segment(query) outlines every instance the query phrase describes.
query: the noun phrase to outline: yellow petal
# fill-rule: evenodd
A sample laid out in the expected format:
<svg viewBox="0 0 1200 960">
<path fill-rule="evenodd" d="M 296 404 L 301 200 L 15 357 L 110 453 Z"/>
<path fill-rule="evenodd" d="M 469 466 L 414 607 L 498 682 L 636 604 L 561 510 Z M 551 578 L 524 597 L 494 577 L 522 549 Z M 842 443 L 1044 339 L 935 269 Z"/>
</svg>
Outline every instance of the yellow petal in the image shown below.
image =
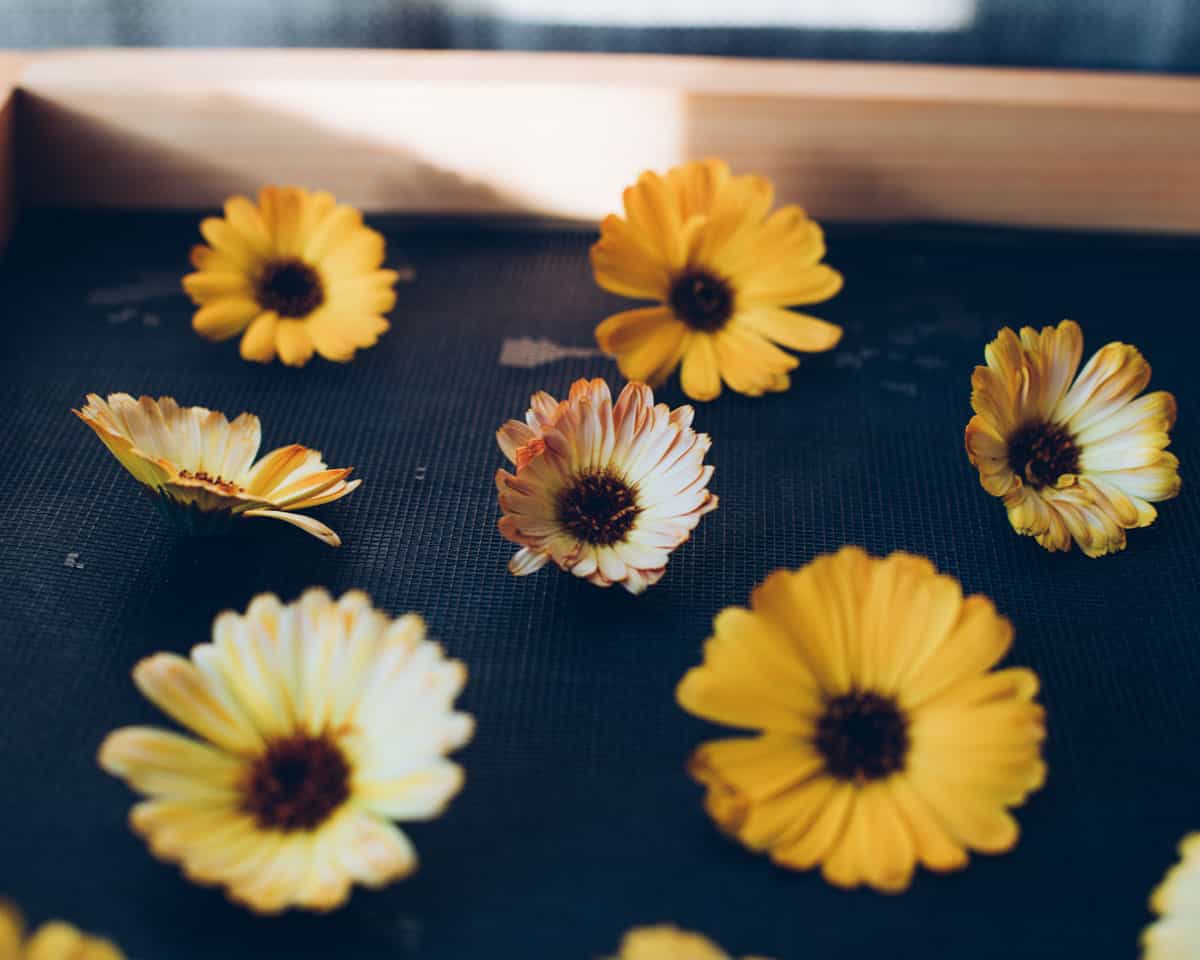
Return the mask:
<svg viewBox="0 0 1200 960">
<path fill-rule="evenodd" d="M 684 393 L 692 399 L 699 401 L 707 401 L 715 399 L 721 393 L 721 381 L 713 338 L 705 334 L 692 334 L 688 337 L 684 350 L 681 377 L 681 385 Z"/>
<path fill-rule="evenodd" d="M 201 304 L 225 297 L 250 298 L 253 293 L 248 277 L 242 272 L 217 272 L 205 271 L 186 275 L 182 281 L 184 289 L 196 303 Z"/>
<path fill-rule="evenodd" d="M 662 327 L 679 323 L 670 307 L 660 305 L 629 310 L 612 315 L 600 323 L 594 332 L 599 348 L 611 356 L 616 356 L 634 349 L 653 337 Z"/>
<path fill-rule="evenodd" d="M 226 219 L 240 237 L 259 259 L 266 259 L 272 255 L 272 241 L 265 222 L 257 206 L 245 197 L 235 196 L 226 201 L 224 208 Z"/>
<path fill-rule="evenodd" d="M 244 297 L 229 297 L 213 301 L 200 308 L 193 317 L 193 328 L 204 337 L 218 341 L 227 339 L 242 331 L 262 310 L 261 306 L 254 300 Z"/>
<path fill-rule="evenodd" d="M 310 360 L 315 348 L 305 322 L 293 320 L 279 320 L 276 329 L 276 345 L 281 362 L 289 366 L 303 366 Z"/>
<path fill-rule="evenodd" d="M 762 271 L 742 281 L 738 287 L 739 302 L 747 307 L 762 305 L 789 306 L 813 304 L 825 301 L 836 295 L 843 287 L 843 278 L 838 272 L 823 263 L 796 272 L 788 263 L 773 271 Z"/>
<path fill-rule="evenodd" d="M 244 237 L 228 222 L 220 218 L 210 217 L 204 219 L 200 225 L 201 233 L 215 251 L 234 263 L 240 272 L 250 273 L 260 264 L 260 258 Z"/>
<path fill-rule="evenodd" d="M 243 755 L 261 750 L 262 740 L 230 695 L 199 672 L 193 663 L 175 654 L 160 653 L 143 660 L 134 668 L 134 679 L 140 691 L 158 707 L 182 725 L 226 751 Z"/>
<path fill-rule="evenodd" d="M 747 325 L 759 334 L 788 348 L 808 352 L 818 352 L 830 350 L 838 344 L 842 336 L 841 327 L 817 318 L 776 307 L 758 306 L 738 313 L 737 321 Z"/>
<path fill-rule="evenodd" d="M 111 733 L 100 747 L 99 762 L 103 769 L 126 780 L 133 789 L 149 795 L 213 801 L 228 799 L 231 803 L 236 788 L 244 772 L 244 765 L 230 755 L 186 737 L 163 730 L 143 727 L 129 727 Z"/>
<path fill-rule="evenodd" d="M 24 920 L 21 914 L 14 904 L 4 899 L 0 899 L 0 960 L 20 960 L 20 947 L 23 941 L 24 925 Z"/>
<path fill-rule="evenodd" d="M 261 313 L 250 325 L 241 339 L 239 351 L 241 356 L 245 360 L 262 363 L 269 363 L 274 359 L 276 351 L 276 335 L 278 316 L 272 310 Z"/>
<path fill-rule="evenodd" d="M 245 512 L 241 516 L 250 517 L 260 517 L 280 520 L 295 526 L 332 547 L 339 547 L 341 543 L 340 537 L 329 527 L 313 518 L 303 515 L 289 512 L 264 509 L 254 509 Z"/>
</svg>

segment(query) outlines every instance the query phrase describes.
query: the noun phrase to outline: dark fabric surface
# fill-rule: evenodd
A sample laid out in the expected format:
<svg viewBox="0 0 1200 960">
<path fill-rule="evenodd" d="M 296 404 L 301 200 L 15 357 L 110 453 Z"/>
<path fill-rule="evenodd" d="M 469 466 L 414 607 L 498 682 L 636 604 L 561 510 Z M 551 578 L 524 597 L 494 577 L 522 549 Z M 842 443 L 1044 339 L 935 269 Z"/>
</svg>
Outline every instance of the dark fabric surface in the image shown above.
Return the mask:
<svg viewBox="0 0 1200 960">
<path fill-rule="evenodd" d="M 1189 72 L 1200 72 L 1200 6 L 1190 0 L 978 0 L 964 6 L 968 16 L 941 29 L 869 29 L 772 25 L 736 26 L 743 8 L 736 0 L 699 0 L 694 26 L 630 24 L 589 25 L 566 3 L 561 21 L 505 15 L 514 5 L 460 0 L 164 0 L 0 0 L 0 46 L 44 48 L 76 45 L 187 46 L 285 46 L 555 50 L 697 54 L 735 56 L 904 61 Z M 876 0 L 874 7 L 885 26 L 896 11 L 929 9 L 915 0 Z M 836 4 L 827 3 L 823 24 L 835 19 Z M 804 3 L 803 8 L 820 11 L 820 4 Z M 646 20 L 652 24 L 654 5 L 649 5 Z"/>
<path fill-rule="evenodd" d="M 55 914 L 114 937 L 134 960 L 289 957 L 593 958 L 612 950 L 629 925 L 666 920 L 709 933 L 731 951 L 788 958 L 927 957 L 1133 957 L 1147 902 L 1184 831 L 1200 827 L 1196 541 L 1200 511 L 1190 486 L 1118 557 L 1054 556 L 1010 532 L 1002 507 L 983 492 L 962 450 L 971 369 L 1000 325 L 1080 320 L 1090 352 L 1112 338 L 1137 342 L 1155 367 L 1152 386 L 1174 390 L 1182 411 L 1174 445 L 1188 479 L 1197 455 L 1194 268 L 1200 241 L 1060 235 L 929 227 L 831 228 L 829 258 L 848 278 L 844 294 L 815 311 L 847 326 L 838 351 L 803 361 L 790 393 L 757 400 L 730 395 L 698 408 L 697 428 L 711 433 L 721 507 L 673 557 L 664 581 L 641 598 L 595 588 L 552 569 L 518 580 L 504 570 L 512 548 L 496 532 L 494 429 L 540 387 L 561 393 L 579 375 L 618 376 L 609 360 L 583 357 L 525 369 L 498 364 L 503 338 L 534 335 L 586 347 L 596 321 L 623 303 L 595 288 L 586 263 L 587 235 L 385 220 L 392 259 L 412 263 L 416 280 L 400 289 L 392 333 L 348 367 L 316 360 L 302 371 L 243 364 L 233 344 L 208 345 L 189 330 L 190 304 L 174 287 L 195 237 L 195 217 L 31 214 L 0 273 L 0 483 L 0 887 L 39 921 Z M 673 686 L 698 657 L 712 617 L 779 566 L 795 567 L 845 543 L 918 552 L 996 602 L 1018 629 L 1012 661 L 1038 670 L 1048 711 L 1050 781 L 1018 814 L 1024 836 L 1013 854 L 975 858 L 963 874 L 919 876 L 904 896 L 839 892 L 813 874 L 786 873 L 721 836 L 700 809 L 700 791 L 682 772 L 689 749 L 722 731 L 686 715 L 673 702 Z M 475 741 L 460 754 L 467 785 L 441 820 L 409 827 L 424 864 L 414 877 L 380 892 L 356 891 L 347 908 L 327 917 L 257 918 L 153 859 L 124 823 L 134 796 L 94 761 L 103 735 L 119 725 L 167 722 L 135 692 L 129 670 L 141 656 L 205 642 L 214 615 L 268 589 L 291 601 L 308 585 L 364 589 L 388 612 L 417 610 L 471 676 L 461 702 L 479 721 Z M 266 447 L 296 440 L 322 449 L 332 465 L 356 465 L 366 483 L 355 495 L 316 512 L 344 537 L 336 551 L 280 523 L 247 521 L 243 539 L 179 540 L 97 439 L 68 412 L 88 393 L 120 390 L 261 415 Z M 675 383 L 659 396 L 681 403 Z"/>
</svg>

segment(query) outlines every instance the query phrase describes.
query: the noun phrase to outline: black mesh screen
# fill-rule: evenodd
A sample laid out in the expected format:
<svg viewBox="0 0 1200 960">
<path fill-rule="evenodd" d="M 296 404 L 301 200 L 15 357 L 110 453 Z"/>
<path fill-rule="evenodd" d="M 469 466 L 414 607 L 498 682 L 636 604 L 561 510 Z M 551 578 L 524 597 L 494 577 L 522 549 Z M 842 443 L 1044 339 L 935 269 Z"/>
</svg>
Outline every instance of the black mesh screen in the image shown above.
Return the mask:
<svg viewBox="0 0 1200 960">
<path fill-rule="evenodd" d="M 618 376 L 608 359 L 582 356 L 528 368 L 499 363 L 506 338 L 532 337 L 587 348 L 596 321 L 626 304 L 594 287 L 586 259 L 590 235 L 385 219 L 393 261 L 411 263 L 416 279 L 400 288 L 393 332 L 347 367 L 316 360 L 302 371 L 243 364 L 233 344 L 208 345 L 189 330 L 190 305 L 176 286 L 197 233 L 195 217 L 30 214 L 0 272 L 0 783 L 0 887 L 39 921 L 55 914 L 114 937 L 135 960 L 286 957 L 594 958 L 614 949 L 621 931 L 637 923 L 669 921 L 708 932 L 732 951 L 778 957 L 1132 957 L 1147 898 L 1186 830 L 1200 827 L 1196 695 L 1200 680 L 1196 546 L 1200 502 L 1189 488 L 1119 556 L 1050 555 L 1010 531 L 1002 507 L 983 492 L 962 450 L 971 369 L 999 326 L 1080 320 L 1090 352 L 1112 338 L 1138 343 L 1155 367 L 1152 386 L 1174 390 L 1182 411 L 1175 444 L 1187 478 L 1196 459 L 1196 241 L 920 227 L 830 229 L 829 258 L 848 278 L 844 294 L 813 311 L 847 327 L 839 350 L 803 361 L 790 393 L 757 400 L 730 395 L 698 408 L 697 427 L 712 434 L 720 507 L 673 558 L 664 581 L 641 598 L 591 587 L 552 569 L 518 580 L 504 571 L 512 548 L 496 532 L 494 429 L 540 387 L 562 393 L 577 376 Z M 814 874 L 787 874 L 722 837 L 705 816 L 682 764 L 694 744 L 721 733 L 675 707 L 672 688 L 698 655 L 712 617 L 778 566 L 795 567 L 844 543 L 916 551 L 994 600 L 1018 628 L 1013 661 L 1038 670 L 1049 715 L 1049 784 L 1018 813 L 1024 836 L 1012 855 L 976 858 L 962 875 L 920 876 L 902 897 L 837 892 Z M 308 585 L 365 588 L 386 611 L 418 610 L 471 675 L 462 704 L 478 717 L 478 736 L 460 756 L 468 782 L 443 819 L 410 827 L 423 867 L 413 878 L 378 893 L 357 890 L 347 908 L 327 917 L 257 918 L 153 859 L 124 823 L 134 795 L 94 763 L 103 734 L 119 725 L 166 722 L 135 690 L 128 672 L 141 656 L 206 641 L 214 614 L 270 589 L 289 601 Z M 366 484 L 347 500 L 316 510 L 346 541 L 336 552 L 280 523 L 247 521 L 241 540 L 179 540 L 95 437 L 68 412 L 88 393 L 120 390 L 261 415 L 266 447 L 296 440 L 322 449 L 331 465 L 355 465 Z M 674 384 L 659 393 L 674 405 L 683 399 Z"/>
</svg>

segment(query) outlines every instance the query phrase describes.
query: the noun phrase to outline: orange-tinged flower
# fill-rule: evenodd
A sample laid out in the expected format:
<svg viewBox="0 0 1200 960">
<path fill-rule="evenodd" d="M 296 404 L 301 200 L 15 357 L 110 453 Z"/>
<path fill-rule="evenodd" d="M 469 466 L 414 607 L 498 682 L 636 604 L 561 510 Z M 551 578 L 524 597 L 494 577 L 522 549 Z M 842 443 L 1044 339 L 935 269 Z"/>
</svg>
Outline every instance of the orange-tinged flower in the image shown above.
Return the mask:
<svg viewBox="0 0 1200 960">
<path fill-rule="evenodd" d="M 498 470 L 496 480 L 501 510 L 500 533 L 521 547 L 509 563 L 509 571 L 519 576 L 535 572 L 550 562 L 601 587 L 619 583 L 631 593 L 640 593 L 663 577 L 670 552 L 687 540 L 703 515 L 715 509 L 719 499 L 707 489 L 714 468 L 703 464 L 711 439 L 692 430 L 693 409 L 685 405 L 672 411 L 664 404 L 655 404 L 652 390 L 644 384 L 628 383 L 615 404 L 604 380 L 580 380 L 572 386 L 568 399 L 559 402 L 543 391 L 534 395 L 524 421 L 509 420 L 497 433 L 498 443 L 517 471 Z"/>
<path fill-rule="evenodd" d="M 840 341 L 841 327 L 785 308 L 827 301 L 842 288 L 842 276 L 821 261 L 826 252 L 822 231 L 797 205 L 771 210 L 775 189 L 765 177 L 754 175 L 733 176 L 724 161 L 688 162 L 661 175 L 647 170 L 624 194 L 624 217 L 609 215 L 601 223 L 601 236 L 590 252 L 596 283 L 613 293 L 659 303 L 610 316 L 597 327 L 596 338 L 602 350 L 615 357 L 625 378 L 659 385 L 680 365 L 683 391 L 694 400 L 711 400 L 720 393 L 723 382 L 737 392 L 755 396 L 787 389 L 798 360 L 778 347 L 807 352 L 828 351 Z"/>
<path fill-rule="evenodd" d="M 1004 502 L 1012 528 L 1052 551 L 1069 551 L 1073 539 L 1090 558 L 1124 550 L 1127 530 L 1152 524 L 1158 514 L 1151 503 L 1172 498 L 1180 492 L 1179 459 L 1167 450 L 1176 416 L 1176 399 L 1165 390 L 1138 396 L 1150 381 L 1151 369 L 1139 350 L 1118 341 L 1100 348 L 1076 377 L 1083 349 L 1082 333 L 1076 322 L 1064 321 L 1056 327 L 1022 329 L 1019 336 L 1005 327 L 985 350 L 986 365 L 974 368 L 971 403 L 975 413 L 965 430 L 965 447 L 986 491 Z"/>
<path fill-rule="evenodd" d="M 257 203 L 238 195 L 225 202 L 224 218 L 210 217 L 200 223 L 207 244 L 194 247 L 190 258 L 197 272 L 184 276 L 183 286 L 199 308 L 193 319 L 194 329 L 204 338 L 219 341 L 242 335 L 240 350 L 242 358 L 267 364 L 277 356 L 285 365 L 304 366 L 315 352 L 331 361 L 351 361 L 356 350 L 374 345 L 389 325 L 384 315 L 394 307 L 397 272 L 381 268 L 385 258 L 385 243 L 381 234 L 365 226 L 360 211 L 339 203 L 326 191 L 310 192 L 300 187 L 266 187 L 260 192 Z"/>
<path fill-rule="evenodd" d="M 259 418 L 245 412 L 231 423 L 224 414 L 201 407 L 180 407 L 173 398 L 132 397 L 121 392 L 104 399 L 90 393 L 82 410 L 74 410 L 134 478 L 148 490 L 164 515 L 184 532 L 206 534 L 225 533 L 235 519 L 263 517 L 282 520 L 335 547 L 342 542 L 333 530 L 311 517 L 294 512 L 338 500 L 357 489 L 362 480 L 346 481 L 352 468 L 327 468 L 319 452 L 296 444 L 275 449 L 255 461 L 262 440 Z"/>
</svg>

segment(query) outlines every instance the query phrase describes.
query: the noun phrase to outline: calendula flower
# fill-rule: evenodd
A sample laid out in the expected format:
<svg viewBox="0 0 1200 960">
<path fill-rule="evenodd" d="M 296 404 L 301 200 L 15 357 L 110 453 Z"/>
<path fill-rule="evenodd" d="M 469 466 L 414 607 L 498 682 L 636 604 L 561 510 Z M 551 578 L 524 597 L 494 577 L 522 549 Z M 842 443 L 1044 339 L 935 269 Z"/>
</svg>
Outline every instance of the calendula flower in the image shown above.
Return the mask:
<svg viewBox="0 0 1200 960">
<path fill-rule="evenodd" d="M 970 401 L 975 412 L 965 431 L 965 448 L 985 490 L 1003 501 L 1014 531 L 1034 538 L 1047 550 L 1069 550 L 1073 539 L 1088 557 L 1098 557 L 1126 547 L 1126 529 L 1150 525 L 1157 516 L 1151 503 L 1176 497 L 1180 488 L 1177 457 L 1166 450 L 1176 415 L 1176 399 L 1165 390 L 1138 396 L 1150 380 L 1151 368 L 1137 349 L 1124 343 L 1111 342 L 1096 352 L 1076 378 L 1084 344 L 1078 324 L 1068 321 L 1038 332 L 1027 326 L 1017 335 L 1007 327 L 985 349 L 986 366 L 975 367 Z"/>
<path fill-rule="evenodd" d="M 826 881 L 846 889 L 865 884 L 887 893 L 907 889 L 917 862 L 937 872 L 965 867 L 969 850 L 999 854 L 1017 842 L 1018 826 L 1007 810 L 1043 784 L 1043 709 L 1034 702 L 1038 679 L 1027 669 L 990 670 L 1010 648 L 1013 630 L 985 596 L 964 597 L 957 581 L 936 571 L 927 560 L 899 552 L 880 560 L 850 546 L 795 571 L 775 571 L 751 596 L 750 609 L 728 608 L 717 615 L 701 666 L 688 671 L 677 691 L 678 702 L 693 714 L 760 734 L 705 743 L 691 757 L 689 772 L 707 788 L 706 809 L 720 826 L 752 850 L 767 852 L 777 864 L 802 871 L 820 865 Z"/>
<path fill-rule="evenodd" d="M 622 941 L 618 955 L 611 960 L 733 960 L 730 956 L 709 939 L 701 935 L 681 930 L 669 924 L 636 928 L 627 933 Z M 745 960 L 756 960 L 748 956 Z"/>
<path fill-rule="evenodd" d="M 426 640 L 423 620 L 412 613 L 395 620 L 373 608 L 365 594 L 352 590 L 335 602 L 324 590 L 313 589 L 286 607 L 273 595 L 256 596 L 244 615 L 223 612 L 213 624 L 213 642 L 194 647 L 190 658 L 159 652 L 137 664 L 133 677 L 142 694 L 197 737 L 150 727 L 127 727 L 109 735 L 98 754 L 101 766 L 149 798 L 132 808 L 131 823 L 158 858 L 179 864 L 194 883 L 225 886 L 229 897 L 263 914 L 293 907 L 327 911 L 345 902 L 354 882 L 377 888 L 412 873 L 418 863 L 410 841 L 391 821 L 435 818 L 462 786 L 463 771 L 443 756 L 471 739 L 473 718 L 452 708 L 467 676 L 462 662 L 445 659 L 440 646 Z"/>
<path fill-rule="evenodd" d="M 238 195 L 225 202 L 225 218 L 207 217 L 199 226 L 207 244 L 194 247 L 190 258 L 197 272 L 184 276 L 183 287 L 199 307 L 192 327 L 205 338 L 220 342 L 242 333 L 240 351 L 242 358 L 267 364 L 277 355 L 284 364 L 303 367 L 315 351 L 330 361 L 349 362 L 357 349 L 373 346 L 389 325 L 383 315 L 394 307 L 397 272 L 381 268 L 385 258 L 385 243 L 381 234 L 365 226 L 360 211 L 337 203 L 331 194 L 321 191 L 311 193 L 299 187 L 266 187 L 259 193 L 258 204 Z"/>
<path fill-rule="evenodd" d="M 1143 960 L 1194 960 L 1200 956 L 1200 831 L 1186 836 L 1179 846 L 1181 860 L 1169 870 L 1162 882 L 1153 892 L 1150 902 L 1151 910 L 1161 918 L 1144 930 L 1142 940 Z"/>
<path fill-rule="evenodd" d="M 26 937 L 24 920 L 18 909 L 8 901 L 0 899 L 0 960 L 124 960 L 124 954 L 108 940 L 85 934 L 69 924 L 59 921 L 48 922 Z"/>
<path fill-rule="evenodd" d="M 185 532 L 207 534 L 226 532 L 237 517 L 264 517 L 286 521 L 336 548 L 341 542 L 337 534 L 318 520 L 293 512 L 338 500 L 359 487 L 361 480 L 346 481 L 353 468 L 327 468 L 319 451 L 296 444 L 274 449 L 255 462 L 261 440 L 260 420 L 245 412 L 230 423 L 222 413 L 202 407 L 180 407 L 172 397 L 134 399 L 121 392 L 104 399 L 89 393 L 85 407 L 72 411 L 90 427 L 122 465 L 152 494 L 153 500 L 167 518 Z"/>
<path fill-rule="evenodd" d="M 541 569 L 548 561 L 601 587 L 619 583 L 631 593 L 639 593 L 662 578 L 670 553 L 687 539 L 703 515 L 716 508 L 719 499 L 706 489 L 714 469 L 702 463 L 712 441 L 692 429 L 693 409 L 687 405 L 671 410 L 664 404 L 655 405 L 652 390 L 644 384 L 627 384 L 614 407 L 608 385 L 601 379 L 575 381 L 567 400 L 557 401 L 546 392 L 534 394 L 524 423 L 510 419 L 496 434 L 500 448 L 516 466 L 515 474 L 501 468 L 495 477 L 502 511 L 498 530 L 521 547 L 509 563 L 510 572 L 521 577 Z"/>
<path fill-rule="evenodd" d="M 720 394 L 722 380 L 735 391 L 754 396 L 786 390 L 799 360 L 776 345 L 807 352 L 828 351 L 841 340 L 841 327 L 785 308 L 827 301 L 842 288 L 842 276 L 821 261 L 826 251 L 821 229 L 800 207 L 789 205 L 770 212 L 775 192 L 769 179 L 754 175 L 732 176 L 724 161 L 689 162 L 662 175 L 647 170 L 624 194 L 625 218 L 610 214 L 601 224 L 601 236 L 590 252 L 596 282 L 606 290 L 628 297 L 656 301 L 659 305 L 626 311 L 607 318 L 595 331 L 600 348 L 615 358 L 624 377 L 659 385 L 682 363 L 683 392 L 695 400 L 711 400 Z"/>
</svg>

